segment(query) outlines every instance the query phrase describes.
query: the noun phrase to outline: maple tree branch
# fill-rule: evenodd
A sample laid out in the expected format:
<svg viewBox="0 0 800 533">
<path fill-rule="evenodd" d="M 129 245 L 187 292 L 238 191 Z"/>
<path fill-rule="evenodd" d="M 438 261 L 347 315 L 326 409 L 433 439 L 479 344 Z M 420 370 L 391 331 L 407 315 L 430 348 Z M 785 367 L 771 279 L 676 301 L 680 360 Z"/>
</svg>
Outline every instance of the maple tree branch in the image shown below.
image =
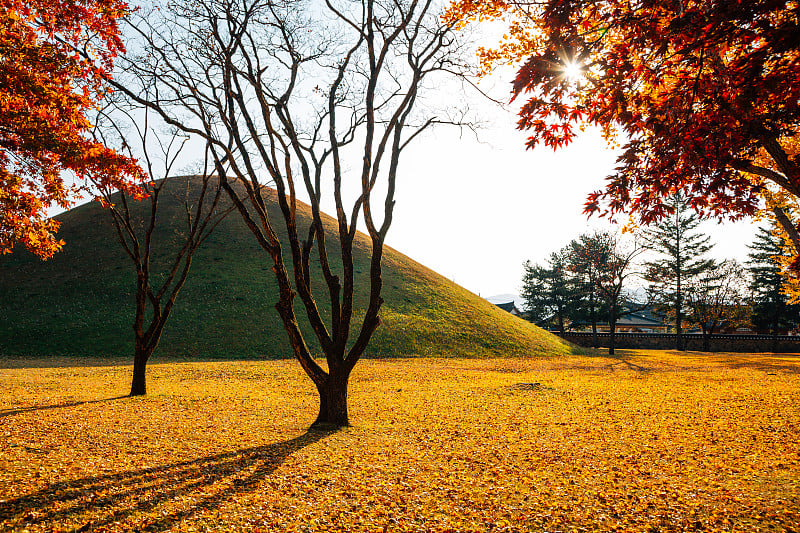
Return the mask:
<svg viewBox="0 0 800 533">
<path fill-rule="evenodd" d="M 769 168 L 753 164 L 754 163 L 746 163 L 746 164 L 735 166 L 738 170 L 756 175 L 768 179 L 777 185 L 795 196 L 800 198 L 800 189 L 789 181 L 786 176 Z"/>
<path fill-rule="evenodd" d="M 788 236 L 795 250 L 795 254 L 800 254 L 800 233 L 786 213 L 780 206 L 772 206 L 771 210 L 775 216 L 775 220 L 779 223 L 781 227 Z"/>
<path fill-rule="evenodd" d="M 762 143 L 764 147 L 771 157 L 781 172 L 787 177 L 796 177 L 798 174 L 798 168 L 790 162 L 788 155 L 776 138 L 770 137 Z M 799 192 L 793 192 L 794 195 L 800 197 Z M 797 191 L 797 186 L 793 188 Z"/>
</svg>

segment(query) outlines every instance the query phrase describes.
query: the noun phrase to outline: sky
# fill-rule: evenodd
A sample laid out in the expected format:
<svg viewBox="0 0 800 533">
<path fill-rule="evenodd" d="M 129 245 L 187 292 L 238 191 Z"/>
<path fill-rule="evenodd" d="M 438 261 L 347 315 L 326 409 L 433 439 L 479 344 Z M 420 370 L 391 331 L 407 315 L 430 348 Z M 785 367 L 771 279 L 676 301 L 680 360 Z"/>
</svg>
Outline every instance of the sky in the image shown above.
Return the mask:
<svg viewBox="0 0 800 533">
<path fill-rule="evenodd" d="M 595 229 L 620 229 L 597 217 L 587 218 L 582 211 L 587 194 L 603 187 L 605 177 L 613 171 L 616 155 L 597 132 L 586 132 L 570 145 L 557 151 L 542 146 L 528 151 L 524 146 L 526 135 L 515 128 L 516 113 L 491 106 L 485 129 L 479 132 L 479 141 L 471 134 L 459 135 L 459 131 L 440 129 L 427 136 L 405 155 L 399 177 L 394 220 L 386 241 L 389 245 L 482 297 L 519 293 L 524 261 L 543 262 L 548 255 L 564 246 L 581 233 Z M 730 258 L 745 260 L 756 226 L 751 220 L 736 223 L 704 222 L 701 227 L 715 245 L 711 255 L 719 259 Z"/>
<path fill-rule="evenodd" d="M 513 67 L 501 67 L 480 81 L 478 87 L 493 98 L 506 104 L 504 109 L 473 93 L 467 95 L 469 105 L 485 124 L 477 136 L 442 127 L 423 138 L 404 154 L 399 175 L 393 223 L 387 237 L 387 244 L 484 298 L 520 293 L 524 261 L 543 263 L 549 254 L 560 249 L 582 233 L 594 230 L 618 231 L 620 227 L 596 216 L 589 218 L 582 212 L 588 194 L 604 187 L 606 177 L 615 169 L 616 153 L 596 130 L 586 131 L 568 146 L 557 150 L 543 146 L 530 150 L 525 148 L 526 133 L 516 129 L 517 110 L 523 99 L 509 105 L 511 82 L 516 72 Z M 704 221 L 699 229 L 710 236 L 714 246 L 709 255 L 719 260 L 731 258 L 743 262 L 757 230 L 757 222 L 747 219 L 735 223 Z M 471 38 L 488 47 L 494 46 L 505 29 L 501 23 L 484 23 Z M 442 98 L 454 98 L 451 91 L 444 90 Z"/>
<path fill-rule="evenodd" d="M 613 171 L 616 155 L 597 131 L 586 131 L 568 146 L 557 151 L 544 147 L 525 149 L 526 134 L 515 129 L 516 115 L 514 109 L 504 109 L 473 94 L 468 104 L 477 110 L 483 126 L 476 134 L 451 127 L 441 127 L 425 133 L 403 152 L 398 179 L 393 221 L 387 237 L 388 245 L 480 296 L 489 297 L 501 294 L 519 294 L 524 262 L 542 263 L 550 253 L 558 250 L 582 233 L 596 229 L 619 230 L 605 219 L 583 215 L 582 208 L 588 194 L 603 187 L 605 177 Z M 708 221 L 702 227 L 715 245 L 711 255 L 719 259 L 732 258 L 744 261 L 757 227 L 751 220 L 733 224 Z M 508 71 L 482 82 L 483 89 L 499 100 L 508 100 Z M 332 214 L 330 197 L 322 208 Z M 358 228 L 364 231 L 363 221 Z"/>
<path fill-rule="evenodd" d="M 589 219 L 581 212 L 588 193 L 603 187 L 605 177 L 613 171 L 616 155 L 596 131 L 587 131 L 570 145 L 557 151 L 544 147 L 533 150 L 525 149 L 526 134 L 515 129 L 516 113 L 513 107 L 505 110 L 474 93 L 468 93 L 466 102 L 484 124 L 477 137 L 470 131 L 462 132 L 455 128 L 439 127 L 419 137 L 403 154 L 399 173 L 393 222 L 387 237 L 387 244 L 477 294 L 486 297 L 502 294 L 519 294 L 524 261 L 540 262 L 584 232 L 596 229 L 619 229 L 596 217 Z M 744 261 L 756 227 L 750 220 L 734 224 L 705 223 L 703 228 L 716 245 L 711 255 L 719 259 L 730 258 Z M 507 102 L 514 71 L 506 67 L 480 82 L 480 88 L 498 100 Z M 433 104 L 456 102 L 459 97 L 451 88 L 436 87 L 431 93 Z M 487 34 L 479 38 L 488 46 L 497 41 Z M 333 201 L 327 201 L 329 213 Z"/>
</svg>

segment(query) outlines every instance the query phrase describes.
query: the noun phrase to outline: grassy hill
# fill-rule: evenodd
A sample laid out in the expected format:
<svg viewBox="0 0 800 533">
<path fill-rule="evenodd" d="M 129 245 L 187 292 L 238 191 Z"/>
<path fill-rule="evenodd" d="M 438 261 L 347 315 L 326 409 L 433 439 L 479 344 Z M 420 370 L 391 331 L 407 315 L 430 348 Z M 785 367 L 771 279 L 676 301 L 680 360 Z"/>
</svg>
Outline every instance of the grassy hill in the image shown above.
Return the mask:
<svg viewBox="0 0 800 533">
<path fill-rule="evenodd" d="M 62 252 L 45 262 L 22 250 L 0 258 L 0 355 L 39 355 L 126 356 L 132 354 L 132 331 L 134 268 L 118 243 L 109 214 L 93 201 L 56 217 L 63 223 L 58 235 L 67 242 Z M 275 309 L 277 290 L 268 256 L 260 249 L 236 212 L 227 217 L 196 254 L 191 272 L 155 355 L 197 357 L 278 358 L 291 356 L 286 334 Z M 384 300 L 382 323 L 368 349 L 368 356 L 524 356 L 569 353 L 574 349 L 556 337 L 517 318 L 390 248 L 384 254 Z M 164 251 L 174 246 L 182 225 L 182 196 L 193 189 L 184 179 L 173 178 L 168 185 L 156 242 Z M 356 297 L 357 309 L 366 307 L 369 240 L 360 234 L 355 247 L 355 267 L 361 281 Z M 310 209 L 303 204 L 300 209 L 301 227 L 310 219 Z M 163 265 L 168 254 L 156 256 L 155 266 Z M 297 311 L 302 316 L 300 300 L 295 301 Z M 341 258 L 332 253 L 333 264 Z M 333 219 L 325 220 L 333 230 Z M 272 205 L 277 220 L 278 206 Z"/>
</svg>

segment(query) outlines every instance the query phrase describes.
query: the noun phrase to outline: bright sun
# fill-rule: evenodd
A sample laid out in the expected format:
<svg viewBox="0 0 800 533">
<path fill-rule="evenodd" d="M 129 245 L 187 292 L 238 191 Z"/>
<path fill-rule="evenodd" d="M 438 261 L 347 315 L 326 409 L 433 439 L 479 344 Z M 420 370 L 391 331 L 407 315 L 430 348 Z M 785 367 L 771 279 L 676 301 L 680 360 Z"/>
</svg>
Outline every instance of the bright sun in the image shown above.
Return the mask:
<svg viewBox="0 0 800 533">
<path fill-rule="evenodd" d="M 563 70 L 563 76 L 567 78 L 568 80 L 573 82 L 579 80 L 583 76 L 583 72 L 581 63 L 573 61 L 565 62 Z"/>
</svg>

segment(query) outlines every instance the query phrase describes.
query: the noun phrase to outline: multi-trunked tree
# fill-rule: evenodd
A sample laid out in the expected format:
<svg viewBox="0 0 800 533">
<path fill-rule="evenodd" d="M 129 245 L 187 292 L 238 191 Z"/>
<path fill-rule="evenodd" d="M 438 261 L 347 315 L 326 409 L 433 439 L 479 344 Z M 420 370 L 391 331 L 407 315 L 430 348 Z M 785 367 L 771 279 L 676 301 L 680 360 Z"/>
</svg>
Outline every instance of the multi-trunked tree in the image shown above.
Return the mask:
<svg viewBox="0 0 800 533">
<path fill-rule="evenodd" d="M 399 164 L 404 150 L 415 137 L 434 124 L 458 122 L 450 116 L 436 116 L 419 106 L 423 89 L 445 77 L 464 77 L 467 67 L 461 59 L 463 46 L 429 1 L 292 2 L 277 0 L 207 0 L 199 2 L 180 0 L 137 13 L 127 29 L 132 36 L 130 48 L 138 52 L 124 57 L 113 86 L 131 101 L 157 113 L 164 122 L 206 143 L 215 173 L 272 266 L 279 289 L 278 311 L 295 356 L 320 393 L 320 409 L 315 425 L 338 427 L 349 424 L 347 394 L 349 376 L 380 323 L 382 250 L 392 219 Z M 371 245 L 368 304 L 362 310 L 353 305 L 357 281 L 352 250 L 362 220 Z M 328 368 L 319 362 L 298 321 L 297 296 Z M 322 211 L 324 189 L 331 193 L 336 222 L 334 231 L 326 228 Z M 309 202 L 313 216 L 309 227 L 298 227 L 296 215 L 299 201 Z M 276 221 L 266 209 L 274 188 L 281 215 Z M 312 267 L 321 271 L 324 286 L 312 286 Z M 288 238 L 284 243 L 279 239 L 278 227 L 283 224 Z"/>
</svg>

